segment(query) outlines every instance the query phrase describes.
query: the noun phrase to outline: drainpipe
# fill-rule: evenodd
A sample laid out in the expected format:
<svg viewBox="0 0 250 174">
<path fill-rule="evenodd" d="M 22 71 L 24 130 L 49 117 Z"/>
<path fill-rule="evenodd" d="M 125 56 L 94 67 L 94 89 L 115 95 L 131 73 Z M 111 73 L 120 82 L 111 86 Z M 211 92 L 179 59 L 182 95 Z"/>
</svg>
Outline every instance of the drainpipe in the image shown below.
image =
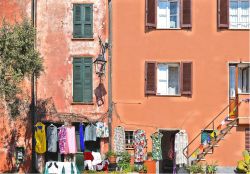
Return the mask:
<svg viewBox="0 0 250 174">
<path fill-rule="evenodd" d="M 35 137 L 34 139 L 35 128 L 34 126 L 37 121 L 36 118 L 36 78 L 34 73 L 33 72 L 31 79 L 31 104 L 30 108 L 31 112 L 31 117 L 32 135 L 32 169 L 31 167 L 32 172 L 36 172 L 36 162 L 35 145 Z M 31 15 L 32 24 L 36 29 L 36 10 L 37 4 L 36 0 L 32 0 Z M 36 39 L 35 37 L 34 46 L 34 50 L 36 47 Z"/>
<path fill-rule="evenodd" d="M 108 29 L 108 39 L 109 43 L 108 54 L 108 111 L 109 111 L 108 115 L 108 119 L 109 135 L 109 150 L 112 150 L 112 114 L 113 110 L 112 93 L 112 0 L 108 0 Z"/>
</svg>

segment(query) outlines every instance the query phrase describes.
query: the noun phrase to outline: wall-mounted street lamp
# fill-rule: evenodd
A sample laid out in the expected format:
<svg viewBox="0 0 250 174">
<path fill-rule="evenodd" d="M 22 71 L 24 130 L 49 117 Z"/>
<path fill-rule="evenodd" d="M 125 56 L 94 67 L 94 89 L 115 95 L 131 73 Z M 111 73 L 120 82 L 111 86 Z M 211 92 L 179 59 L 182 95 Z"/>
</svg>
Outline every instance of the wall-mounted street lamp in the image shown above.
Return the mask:
<svg viewBox="0 0 250 174">
<path fill-rule="evenodd" d="M 108 43 L 103 43 L 103 40 L 102 42 L 100 35 L 99 38 L 99 43 L 101 47 L 101 54 L 98 55 L 98 56 L 93 63 L 95 64 L 95 69 L 96 75 L 97 73 L 100 78 L 104 75 L 105 75 L 106 64 L 107 62 L 105 56 L 106 49 L 109 47 Z"/>
<path fill-rule="evenodd" d="M 99 54 L 98 56 L 93 63 L 95 64 L 95 69 L 96 75 L 97 73 L 99 77 L 103 76 L 105 73 L 106 64 L 107 62 L 102 54 Z"/>
</svg>

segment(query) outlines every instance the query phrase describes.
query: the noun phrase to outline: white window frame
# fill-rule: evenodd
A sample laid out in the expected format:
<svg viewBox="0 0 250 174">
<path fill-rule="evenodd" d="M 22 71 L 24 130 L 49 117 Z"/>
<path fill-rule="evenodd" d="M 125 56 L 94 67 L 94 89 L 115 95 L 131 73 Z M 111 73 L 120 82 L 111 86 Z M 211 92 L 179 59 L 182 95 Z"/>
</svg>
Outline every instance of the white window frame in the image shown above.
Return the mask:
<svg viewBox="0 0 250 174">
<path fill-rule="evenodd" d="M 249 69 L 250 64 L 239 64 L 238 67 L 238 94 L 250 94 L 250 90 L 248 89 L 248 93 L 247 91 L 243 91 L 244 86 L 244 82 L 245 82 L 245 86 L 249 85 L 248 83 L 247 85 L 247 81 L 246 76 L 244 79 L 243 75 L 243 69 L 248 67 L 249 70 L 247 71 L 250 71 L 250 67 Z M 247 87 L 249 88 L 249 86 Z"/>
<path fill-rule="evenodd" d="M 250 0 L 229 0 L 229 29 L 250 29 Z M 242 20 L 241 16 L 243 15 L 243 11 L 241 7 L 241 3 L 243 2 L 247 2 L 249 3 L 248 8 L 248 27 L 244 27 L 240 24 L 243 23 Z M 231 16 L 232 16 L 231 14 L 232 12 L 230 7 L 232 2 L 236 2 L 237 4 L 237 22 L 233 23 L 231 20 Z M 238 26 L 233 26 L 236 25 Z"/>
<path fill-rule="evenodd" d="M 131 142 L 129 143 L 133 145 L 133 138 L 134 130 L 125 130 L 125 148 L 128 149 L 134 149 L 134 145 L 133 147 L 128 147 L 129 144 L 126 143 L 127 137 L 126 136 L 126 132 L 132 132 L 132 140 L 131 138 L 132 144 Z"/>
<path fill-rule="evenodd" d="M 157 63 L 157 90 L 156 95 L 171 96 L 179 96 L 181 95 L 180 86 L 181 75 L 180 70 L 181 66 L 180 68 L 180 63 Z M 168 67 L 178 67 L 178 92 L 175 94 L 170 94 L 169 89 L 169 85 L 168 80 L 169 82 L 169 76 L 168 69 L 167 67 L 166 74 L 166 78 L 167 76 L 166 83 L 166 93 L 160 92 L 159 88 L 160 84 L 159 69 L 158 67 L 161 65 L 164 65 Z M 163 78 L 162 80 L 164 80 Z"/>
<path fill-rule="evenodd" d="M 159 29 L 180 29 L 180 0 L 158 0 L 157 3 L 157 23 L 156 28 Z M 160 8 L 159 10 L 159 3 L 161 2 L 166 2 L 168 3 L 168 7 L 169 7 L 167 10 L 166 8 L 167 18 L 166 16 L 167 20 L 167 25 L 166 27 L 162 27 L 160 26 L 159 17 L 160 13 L 159 15 Z M 170 20 L 171 14 L 170 16 L 170 2 L 177 2 L 177 27 L 175 28 L 171 28 L 170 25 L 171 24 Z"/>
</svg>

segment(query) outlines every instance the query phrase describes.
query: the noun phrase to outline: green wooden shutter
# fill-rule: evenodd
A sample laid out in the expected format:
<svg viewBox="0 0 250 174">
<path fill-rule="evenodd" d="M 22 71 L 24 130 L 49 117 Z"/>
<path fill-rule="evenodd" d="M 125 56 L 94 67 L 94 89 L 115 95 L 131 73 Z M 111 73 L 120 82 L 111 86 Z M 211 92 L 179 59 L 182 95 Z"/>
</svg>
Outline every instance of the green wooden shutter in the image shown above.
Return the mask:
<svg viewBox="0 0 250 174">
<path fill-rule="evenodd" d="M 84 33 L 83 32 L 83 9 L 81 4 L 74 4 L 73 9 L 73 37 L 75 38 L 79 38 L 83 37 Z"/>
<path fill-rule="evenodd" d="M 83 59 L 81 58 L 74 58 L 73 63 L 73 102 L 83 102 L 83 70 L 84 72 Z"/>
<path fill-rule="evenodd" d="M 83 4 L 83 31 L 84 38 L 92 38 L 93 36 L 93 4 Z"/>
<path fill-rule="evenodd" d="M 83 84 L 83 102 L 92 102 L 93 95 L 92 78 L 92 66 L 93 66 L 92 62 L 92 58 L 88 57 L 87 57 L 85 58 L 84 59 L 84 67 Z"/>
</svg>

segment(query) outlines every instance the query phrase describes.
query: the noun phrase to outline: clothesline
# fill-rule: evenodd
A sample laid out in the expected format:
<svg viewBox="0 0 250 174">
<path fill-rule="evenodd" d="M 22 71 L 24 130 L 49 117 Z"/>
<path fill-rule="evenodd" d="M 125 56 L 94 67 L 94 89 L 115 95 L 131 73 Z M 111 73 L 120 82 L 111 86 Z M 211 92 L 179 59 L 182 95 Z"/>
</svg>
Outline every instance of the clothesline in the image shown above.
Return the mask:
<svg viewBox="0 0 250 174">
<path fill-rule="evenodd" d="M 137 126 L 146 127 L 151 127 L 157 129 L 158 129 L 158 127 L 153 125 L 142 124 L 132 123 L 126 123 L 120 119 L 122 118 L 121 117 L 117 111 L 116 104 L 117 103 L 113 103 L 114 108 L 113 106 L 114 110 L 114 111 L 117 117 L 122 124 L 129 125 Z"/>
<path fill-rule="evenodd" d="M 84 118 L 85 122 L 91 123 L 95 123 L 99 121 L 103 121 L 102 122 L 107 118 L 108 114 L 109 111 L 106 111 L 100 118 L 96 119 L 90 119 L 89 117 L 82 114 L 70 113 L 62 113 L 64 112 L 58 113 L 50 113 L 49 116 L 54 116 L 52 117 L 56 116 L 61 119 L 63 118 L 63 120 L 65 123 L 67 119 L 68 122 L 72 122 L 72 121 L 72 117 L 74 117 L 75 120 L 73 120 L 74 121 L 82 122 Z"/>
</svg>

